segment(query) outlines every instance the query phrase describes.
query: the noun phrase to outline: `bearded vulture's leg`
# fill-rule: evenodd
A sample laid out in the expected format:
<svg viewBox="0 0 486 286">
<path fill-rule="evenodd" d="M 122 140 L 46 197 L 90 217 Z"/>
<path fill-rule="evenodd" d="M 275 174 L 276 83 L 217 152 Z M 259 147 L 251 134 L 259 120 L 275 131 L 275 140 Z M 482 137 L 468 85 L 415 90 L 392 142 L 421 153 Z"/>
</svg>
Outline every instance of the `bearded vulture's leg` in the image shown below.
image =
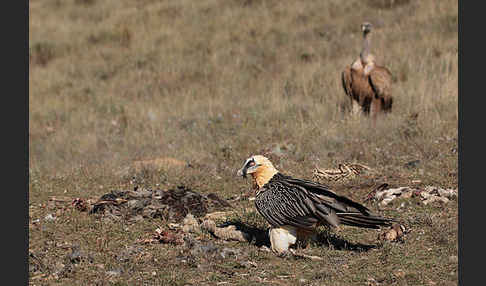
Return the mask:
<svg viewBox="0 0 486 286">
<path fill-rule="evenodd" d="M 297 239 L 297 232 L 295 228 L 291 226 L 283 226 L 279 228 L 270 228 L 269 233 L 271 245 L 271 249 L 275 252 L 279 254 L 283 254 L 288 252 L 290 246 L 296 243 Z"/>
<path fill-rule="evenodd" d="M 310 241 L 318 242 L 318 237 L 316 232 L 314 231 L 305 231 L 301 230 L 297 232 L 297 236 L 298 240 L 297 245 L 302 248 L 306 248 L 308 245 Z"/>
</svg>

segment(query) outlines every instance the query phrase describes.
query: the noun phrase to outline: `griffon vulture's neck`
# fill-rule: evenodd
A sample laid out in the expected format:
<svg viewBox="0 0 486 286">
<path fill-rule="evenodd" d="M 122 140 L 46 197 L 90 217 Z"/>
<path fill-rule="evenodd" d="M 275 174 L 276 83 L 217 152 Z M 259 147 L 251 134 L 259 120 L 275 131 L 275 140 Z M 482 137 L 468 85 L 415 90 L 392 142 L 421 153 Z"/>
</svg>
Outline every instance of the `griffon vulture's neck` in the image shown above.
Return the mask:
<svg viewBox="0 0 486 286">
<path fill-rule="evenodd" d="M 360 54 L 360 58 L 363 65 L 365 65 L 367 60 L 370 53 L 370 42 L 371 32 L 365 32 L 363 35 L 363 41 L 362 50 Z"/>
</svg>

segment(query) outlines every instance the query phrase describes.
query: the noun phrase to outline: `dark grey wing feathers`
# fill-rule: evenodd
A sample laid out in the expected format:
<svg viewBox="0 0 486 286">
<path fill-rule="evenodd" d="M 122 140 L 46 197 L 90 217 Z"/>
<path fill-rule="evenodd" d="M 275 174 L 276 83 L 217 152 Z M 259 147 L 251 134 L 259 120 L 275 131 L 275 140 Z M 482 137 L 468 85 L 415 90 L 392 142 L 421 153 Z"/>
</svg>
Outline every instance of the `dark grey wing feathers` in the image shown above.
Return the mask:
<svg viewBox="0 0 486 286">
<path fill-rule="evenodd" d="M 290 225 L 303 228 L 311 228 L 317 219 L 313 218 L 314 214 L 310 212 L 311 208 L 305 204 L 306 199 L 300 191 L 298 191 L 286 188 L 278 182 L 273 182 L 272 184 L 268 184 L 263 187 L 264 189 L 257 197 L 255 201 L 256 208 L 265 219 L 273 226 Z"/>
<path fill-rule="evenodd" d="M 331 207 L 337 210 L 344 212 L 349 211 L 349 208 L 354 208 L 354 211 L 362 212 L 368 214 L 370 210 L 364 206 L 349 199 L 343 196 L 341 196 L 330 190 L 328 186 L 316 183 L 308 180 L 300 179 L 289 178 L 288 181 L 293 184 L 301 186 L 318 197 L 320 201 L 324 200 Z"/>
<path fill-rule="evenodd" d="M 310 229 L 316 226 L 316 222 L 323 222 L 335 226 L 341 223 L 353 226 L 375 228 L 382 225 L 388 225 L 391 220 L 377 216 L 373 216 L 366 207 L 345 197 L 337 195 L 326 186 L 310 181 L 292 178 L 279 173 L 266 184 L 256 197 L 255 204 L 258 211 L 272 226 L 276 227 L 284 225 L 289 225 L 300 228 Z"/>
</svg>

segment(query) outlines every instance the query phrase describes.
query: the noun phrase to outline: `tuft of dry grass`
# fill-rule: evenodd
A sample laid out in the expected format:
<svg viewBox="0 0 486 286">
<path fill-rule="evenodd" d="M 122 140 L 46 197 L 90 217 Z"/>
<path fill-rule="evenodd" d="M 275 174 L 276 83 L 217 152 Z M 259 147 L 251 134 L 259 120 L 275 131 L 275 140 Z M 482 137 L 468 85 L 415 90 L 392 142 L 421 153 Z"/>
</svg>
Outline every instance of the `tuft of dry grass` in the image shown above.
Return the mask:
<svg viewBox="0 0 486 286">
<path fill-rule="evenodd" d="M 29 220 L 42 219 L 54 211 L 41 206 L 53 195 L 88 198 L 97 197 L 114 189 L 130 189 L 135 184 L 149 188 L 167 188 L 183 184 L 201 193 L 215 193 L 226 199 L 249 192 L 251 184 L 234 175 L 248 155 L 263 153 L 270 157 L 279 170 L 298 177 L 311 178 L 313 169 L 356 163 L 370 166 L 377 174 L 353 178 L 346 182 L 328 182 L 336 191 L 359 201 L 375 186 L 386 183 L 393 187 L 408 185 L 417 180 L 419 186 L 436 185 L 446 188 L 457 188 L 458 62 L 457 1 L 377 1 L 260 1 L 256 0 L 162 1 L 127 1 L 50 0 L 29 2 Z M 79 212 L 64 212 L 59 219 L 29 229 L 29 249 L 43 264 L 30 272 L 31 285 L 48 278 L 51 283 L 84 284 L 99 281 L 134 284 L 214 285 L 225 282 L 238 285 L 284 284 L 379 285 L 402 284 L 417 285 L 457 283 L 457 261 L 450 257 L 457 256 L 457 204 L 422 206 L 413 201 L 401 201 L 381 209 L 382 213 L 405 221 L 413 229 L 403 244 L 386 243 L 369 251 L 356 251 L 343 245 L 375 244 L 378 233 L 347 228 L 337 233 L 321 230 L 329 242 L 308 247 L 308 254 L 324 256 L 323 262 L 275 258 L 251 244 L 235 243 L 230 246 L 243 250 L 258 267 L 240 267 L 237 260 L 213 261 L 216 270 L 202 274 L 195 268 L 176 259 L 179 249 L 166 245 L 144 246 L 140 255 L 122 263 L 116 257 L 119 251 L 156 227 L 158 221 L 144 221 L 131 226 L 125 222 L 105 223 Z M 376 25 L 372 48 L 380 63 L 388 67 L 394 75 L 394 111 L 372 128 L 367 118 L 352 119 L 347 112 L 348 101 L 341 86 L 340 72 L 359 55 L 361 42 L 359 25 L 365 20 Z M 266 225 L 248 200 L 241 200 L 235 206 L 240 216 L 229 219 L 263 231 Z M 70 271 L 63 260 L 71 251 L 57 246 L 76 243 L 94 259 L 78 261 Z M 155 168 L 134 168 L 134 162 L 154 161 L 158 158 L 169 158 L 186 163 L 185 167 L 157 164 Z"/>
</svg>

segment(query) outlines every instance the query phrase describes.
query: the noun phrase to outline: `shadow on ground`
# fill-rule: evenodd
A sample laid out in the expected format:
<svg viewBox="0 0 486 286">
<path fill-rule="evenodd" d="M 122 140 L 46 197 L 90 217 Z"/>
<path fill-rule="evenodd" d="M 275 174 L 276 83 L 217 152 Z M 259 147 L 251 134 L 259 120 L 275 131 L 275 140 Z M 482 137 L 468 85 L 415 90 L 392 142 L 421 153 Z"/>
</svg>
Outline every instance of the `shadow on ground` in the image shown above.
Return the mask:
<svg viewBox="0 0 486 286">
<path fill-rule="evenodd" d="M 324 231 L 318 231 L 314 239 L 311 243 L 316 246 L 321 247 L 326 247 L 338 250 L 341 250 L 357 252 L 364 252 L 378 247 L 378 245 L 374 245 L 348 242 L 346 239 L 340 237 L 326 230 Z M 225 227 L 233 225 L 239 230 L 249 234 L 251 236 L 250 243 L 258 247 L 265 246 L 270 247 L 270 242 L 268 234 L 268 229 L 264 229 L 246 224 L 238 220 L 232 220 L 221 225 L 221 227 Z M 308 242 L 299 242 L 297 245 L 304 248 L 308 245 Z"/>
<path fill-rule="evenodd" d="M 345 239 L 340 237 L 335 234 L 330 233 L 327 231 L 322 231 L 317 233 L 317 237 L 313 244 L 317 246 L 326 247 L 332 248 L 338 250 L 343 250 L 357 252 L 365 252 L 371 249 L 377 248 L 378 245 L 367 244 L 355 243 L 350 242 Z"/>
</svg>

